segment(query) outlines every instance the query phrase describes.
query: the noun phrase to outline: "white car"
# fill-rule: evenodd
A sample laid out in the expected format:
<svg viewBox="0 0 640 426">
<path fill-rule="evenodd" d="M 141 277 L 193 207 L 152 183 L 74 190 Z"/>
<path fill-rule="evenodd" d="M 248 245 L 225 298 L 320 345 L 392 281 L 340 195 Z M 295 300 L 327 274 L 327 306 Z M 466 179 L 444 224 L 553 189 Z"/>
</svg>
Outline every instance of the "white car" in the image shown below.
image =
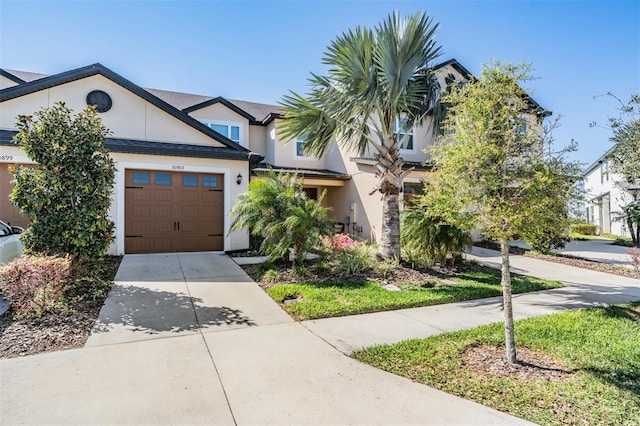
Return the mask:
<svg viewBox="0 0 640 426">
<path fill-rule="evenodd" d="M 23 253 L 24 247 L 20 239 L 20 234 L 22 233 L 23 229 L 19 227 L 12 227 L 1 221 L 0 222 L 0 264 L 7 263 L 18 257 L 21 257 Z"/>
</svg>

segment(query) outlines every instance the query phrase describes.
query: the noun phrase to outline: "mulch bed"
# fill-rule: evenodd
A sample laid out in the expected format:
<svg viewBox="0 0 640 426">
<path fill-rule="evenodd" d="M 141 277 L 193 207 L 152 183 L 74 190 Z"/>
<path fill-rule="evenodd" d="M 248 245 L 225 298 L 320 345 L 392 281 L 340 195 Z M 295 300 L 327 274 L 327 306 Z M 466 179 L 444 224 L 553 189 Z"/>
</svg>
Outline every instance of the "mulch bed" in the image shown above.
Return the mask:
<svg viewBox="0 0 640 426">
<path fill-rule="evenodd" d="M 495 269 L 472 262 L 459 262 L 450 269 L 436 266 L 429 269 L 414 269 L 402 264 L 384 273 L 370 271 L 366 274 L 354 275 L 338 278 L 330 271 L 317 268 L 315 263 L 309 262 L 304 264 L 304 274 L 296 274 L 289 266 L 281 265 L 276 267 L 281 277 L 280 282 L 287 283 L 346 281 L 375 281 L 382 285 L 397 285 L 404 282 L 411 282 L 416 283 L 450 279 L 461 273 L 467 272 L 480 271 L 495 273 Z M 244 270 L 258 285 L 264 289 L 272 287 L 274 283 L 264 281 L 260 265 L 241 265 Z"/>
<path fill-rule="evenodd" d="M 465 350 L 462 356 L 465 365 L 476 374 L 484 376 L 490 376 L 507 377 L 531 381 L 564 381 L 571 380 L 573 371 L 569 370 L 562 362 L 543 352 L 522 347 L 517 349 L 517 364 L 511 365 L 506 361 L 505 347 L 483 346 L 474 346 Z"/>
<path fill-rule="evenodd" d="M 20 320 L 14 319 L 14 312 L 10 310 L 0 316 L 0 358 L 11 358 L 40 353 L 84 347 L 91 330 L 97 319 L 109 291 L 105 291 L 104 296 L 93 299 L 88 297 L 82 298 L 67 312 L 59 312 L 47 314 L 39 318 L 27 320 Z M 112 282 L 122 259 L 120 256 L 106 256 L 103 260 L 103 266 L 100 278 L 107 281 Z"/>
<path fill-rule="evenodd" d="M 556 263 L 612 274 L 629 278 L 633 278 L 640 279 L 640 272 L 623 266 L 604 263 L 592 260 L 564 254 L 556 254 L 548 255 L 537 253 L 518 247 L 510 247 L 510 254 L 522 255 Z M 500 247 L 497 243 L 490 241 L 479 241 L 474 243 L 476 246 L 490 249 L 500 251 Z"/>
</svg>

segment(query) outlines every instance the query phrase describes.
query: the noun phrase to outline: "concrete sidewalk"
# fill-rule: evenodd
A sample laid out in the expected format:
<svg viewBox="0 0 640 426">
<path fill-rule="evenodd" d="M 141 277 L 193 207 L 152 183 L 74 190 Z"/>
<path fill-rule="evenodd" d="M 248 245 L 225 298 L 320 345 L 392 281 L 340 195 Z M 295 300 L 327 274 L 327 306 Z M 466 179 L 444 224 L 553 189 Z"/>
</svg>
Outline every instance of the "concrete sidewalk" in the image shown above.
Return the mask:
<svg viewBox="0 0 640 426">
<path fill-rule="evenodd" d="M 496 297 L 449 304 L 324 319 L 304 321 L 303 325 L 327 342 L 346 354 L 371 346 L 398 342 L 409 339 L 422 338 L 442 333 L 472 328 L 480 325 L 503 321 L 502 297 Z M 640 300 L 640 280 L 628 278 L 540 260 L 528 257 L 511 255 L 511 272 L 564 282 L 566 287 L 552 290 L 513 295 L 514 318 L 519 319 L 560 312 L 567 310 Z M 474 247 L 468 258 L 491 267 L 500 268 L 501 261 L 500 252 Z"/>
<path fill-rule="evenodd" d="M 294 322 L 226 256 L 212 253 L 125 256 L 113 290 L 102 311 L 97 325 L 85 348 L 0 361 L 0 424 L 232 424 L 247 425 L 316 424 L 321 425 L 372 424 L 527 424 L 521 420 L 477 404 L 379 370 L 351 359 L 332 348 L 302 325 Z"/>
</svg>

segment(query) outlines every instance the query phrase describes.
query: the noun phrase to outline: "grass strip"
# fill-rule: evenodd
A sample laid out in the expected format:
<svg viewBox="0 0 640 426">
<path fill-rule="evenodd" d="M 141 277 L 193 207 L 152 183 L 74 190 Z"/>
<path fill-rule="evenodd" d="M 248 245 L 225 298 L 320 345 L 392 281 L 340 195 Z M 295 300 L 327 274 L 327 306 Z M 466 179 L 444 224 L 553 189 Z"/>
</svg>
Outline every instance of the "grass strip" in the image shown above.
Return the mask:
<svg viewBox="0 0 640 426">
<path fill-rule="evenodd" d="M 522 320 L 516 323 L 515 333 L 517 345 L 542 352 L 562 362 L 571 373 L 567 380 L 558 381 L 518 379 L 512 376 L 501 377 L 474 372 L 464 361 L 463 354 L 469 348 L 486 345 L 504 347 L 504 333 L 502 324 L 494 324 L 470 330 L 440 335 L 429 338 L 370 348 L 353 354 L 355 358 L 379 368 L 539 424 L 591 424 L 640 425 L 640 301 L 632 304 L 575 311 Z"/>
<path fill-rule="evenodd" d="M 467 272 L 454 278 L 455 284 L 439 284 L 431 288 L 426 287 L 432 283 L 399 283 L 400 291 L 389 291 L 373 281 L 347 282 L 314 282 L 298 284 L 280 284 L 266 290 L 276 302 L 283 303 L 287 300 L 296 300 L 295 303 L 286 303 L 283 308 L 296 320 L 304 320 L 349 315 L 456 302 L 467 300 L 498 296 L 502 294 L 499 274 L 488 272 Z M 520 276 L 513 276 L 513 293 L 521 293 L 563 287 L 560 282 Z"/>
</svg>

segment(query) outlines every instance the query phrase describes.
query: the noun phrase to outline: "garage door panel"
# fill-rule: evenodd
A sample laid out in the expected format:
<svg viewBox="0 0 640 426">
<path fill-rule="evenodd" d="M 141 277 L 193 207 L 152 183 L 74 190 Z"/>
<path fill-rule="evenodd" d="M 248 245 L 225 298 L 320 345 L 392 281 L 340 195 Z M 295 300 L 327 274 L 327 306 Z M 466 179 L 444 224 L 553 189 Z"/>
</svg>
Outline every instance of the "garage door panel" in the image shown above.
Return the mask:
<svg viewBox="0 0 640 426">
<path fill-rule="evenodd" d="M 128 237 L 125 241 L 125 253 L 200 251 L 222 250 L 224 246 L 223 230 L 224 226 L 224 195 L 221 190 L 211 191 L 211 184 L 222 188 L 223 175 L 183 173 L 171 173 L 171 178 L 167 178 L 167 173 L 157 172 L 139 172 L 138 175 L 149 173 L 149 184 L 136 189 L 128 189 L 125 193 L 125 233 Z M 133 181 L 133 170 L 126 170 L 124 179 L 128 184 Z M 133 238 L 139 236 L 143 238 Z"/>
<path fill-rule="evenodd" d="M 130 222 L 131 223 L 129 228 L 127 234 L 140 235 L 144 234 L 152 230 L 153 230 L 154 222 L 147 220 L 135 220 Z"/>
<path fill-rule="evenodd" d="M 157 189 L 153 192 L 154 196 L 154 200 L 158 202 L 171 202 L 174 194 L 174 191 L 171 189 Z"/>
<path fill-rule="evenodd" d="M 147 189 L 141 188 L 128 188 L 125 193 L 125 196 L 135 201 L 147 201 L 147 202 L 151 200 L 151 191 Z"/>
<path fill-rule="evenodd" d="M 12 226 L 26 227 L 30 224 L 30 220 L 25 216 L 21 214 L 20 209 L 14 206 L 9 197 L 14 187 L 14 180 L 13 176 L 8 169 L 11 164 L 3 163 L 0 166 L 0 219 Z M 31 168 L 38 166 L 30 165 L 22 165 Z"/>
<path fill-rule="evenodd" d="M 180 192 L 180 200 L 184 203 L 189 203 L 198 202 L 200 198 L 200 196 L 199 191 L 189 190 L 185 190 Z"/>
<path fill-rule="evenodd" d="M 133 206 L 131 213 L 133 218 L 147 218 L 151 217 L 152 206 L 148 204 L 140 204 L 142 205 L 137 205 Z"/>
<path fill-rule="evenodd" d="M 163 204 L 159 205 L 155 205 L 153 206 L 154 212 L 153 216 L 157 218 L 164 218 L 171 219 L 173 216 L 173 208 L 170 204 L 166 204 L 162 205 Z"/>
</svg>

